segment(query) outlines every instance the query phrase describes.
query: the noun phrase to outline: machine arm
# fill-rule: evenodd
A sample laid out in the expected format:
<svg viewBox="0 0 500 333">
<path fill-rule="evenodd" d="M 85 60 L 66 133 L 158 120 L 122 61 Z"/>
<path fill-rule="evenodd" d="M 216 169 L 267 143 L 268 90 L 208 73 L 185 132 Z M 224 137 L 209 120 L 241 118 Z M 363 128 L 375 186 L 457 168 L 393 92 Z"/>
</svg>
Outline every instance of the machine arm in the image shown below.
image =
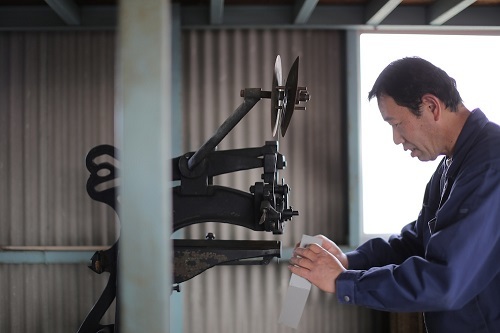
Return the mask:
<svg viewBox="0 0 500 333">
<path fill-rule="evenodd" d="M 278 241 L 256 241 L 234 240 L 191 240 L 177 239 L 173 241 L 174 245 L 174 283 L 178 284 L 190 279 L 208 269 L 217 265 L 226 264 L 241 264 L 264 265 L 269 263 L 272 258 L 280 258 L 281 250 L 281 243 Z"/>
</svg>

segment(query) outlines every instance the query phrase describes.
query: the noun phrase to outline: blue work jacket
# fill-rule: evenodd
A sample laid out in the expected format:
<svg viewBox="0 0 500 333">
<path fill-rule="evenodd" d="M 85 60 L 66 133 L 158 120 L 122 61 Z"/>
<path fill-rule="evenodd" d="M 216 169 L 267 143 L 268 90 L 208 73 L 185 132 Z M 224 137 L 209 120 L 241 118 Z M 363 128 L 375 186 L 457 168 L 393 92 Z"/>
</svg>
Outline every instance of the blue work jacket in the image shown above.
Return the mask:
<svg viewBox="0 0 500 333">
<path fill-rule="evenodd" d="M 426 186 L 422 207 L 417 220 L 405 226 L 399 235 L 391 236 L 388 241 L 378 238 L 366 242 L 354 251 L 348 253 L 349 269 L 338 276 L 336 282 L 336 291 L 339 302 L 358 305 L 380 310 L 399 312 L 423 312 L 428 333 L 487 332 L 500 332 L 500 127 L 489 121 L 480 110 L 476 109 L 469 116 L 457 140 L 451 163 L 446 163 L 445 157 Z"/>
</svg>

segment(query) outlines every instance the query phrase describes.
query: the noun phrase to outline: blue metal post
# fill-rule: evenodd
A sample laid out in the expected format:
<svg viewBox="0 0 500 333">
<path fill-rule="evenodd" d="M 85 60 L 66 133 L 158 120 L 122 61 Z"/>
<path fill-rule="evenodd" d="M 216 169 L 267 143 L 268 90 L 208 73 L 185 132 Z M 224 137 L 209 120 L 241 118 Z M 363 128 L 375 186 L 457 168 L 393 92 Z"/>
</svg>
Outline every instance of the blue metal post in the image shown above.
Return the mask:
<svg viewBox="0 0 500 333">
<path fill-rule="evenodd" d="M 171 285 L 171 210 L 171 197 L 168 183 L 171 173 L 170 167 L 171 133 L 170 122 L 171 96 L 171 6 L 168 0 L 151 0 L 147 1 L 121 0 L 119 6 L 118 55 L 116 117 L 116 140 L 122 153 L 120 157 L 122 182 L 120 195 L 121 219 L 121 229 L 119 259 L 118 300 L 120 315 L 120 333 L 151 332 L 169 332 L 169 321 Z"/>
</svg>

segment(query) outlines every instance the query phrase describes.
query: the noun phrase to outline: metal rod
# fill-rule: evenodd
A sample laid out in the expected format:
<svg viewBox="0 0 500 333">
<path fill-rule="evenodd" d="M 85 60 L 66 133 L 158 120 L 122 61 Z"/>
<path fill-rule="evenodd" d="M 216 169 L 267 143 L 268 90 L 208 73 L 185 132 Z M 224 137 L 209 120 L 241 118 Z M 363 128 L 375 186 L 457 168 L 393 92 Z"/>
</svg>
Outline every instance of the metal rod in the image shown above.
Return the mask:
<svg viewBox="0 0 500 333">
<path fill-rule="evenodd" d="M 0 251 L 0 264 L 89 264 L 89 258 L 91 258 L 95 251 L 84 251 L 80 250 L 76 251 L 64 251 L 44 250 L 40 251 L 36 250 L 11 250 L 7 251 Z"/>
<path fill-rule="evenodd" d="M 188 167 L 191 171 L 196 166 L 211 152 L 215 149 L 215 148 L 223 139 L 253 107 L 261 98 L 261 88 L 252 88 L 250 89 L 245 89 L 245 94 L 244 101 L 222 125 L 218 129 L 214 135 L 198 149 L 195 153 L 188 161 Z"/>
<path fill-rule="evenodd" d="M 111 246 L 52 246 L 16 246 L 8 245 L 6 246 L 0 246 L 0 251 L 95 251 L 106 250 Z"/>
</svg>

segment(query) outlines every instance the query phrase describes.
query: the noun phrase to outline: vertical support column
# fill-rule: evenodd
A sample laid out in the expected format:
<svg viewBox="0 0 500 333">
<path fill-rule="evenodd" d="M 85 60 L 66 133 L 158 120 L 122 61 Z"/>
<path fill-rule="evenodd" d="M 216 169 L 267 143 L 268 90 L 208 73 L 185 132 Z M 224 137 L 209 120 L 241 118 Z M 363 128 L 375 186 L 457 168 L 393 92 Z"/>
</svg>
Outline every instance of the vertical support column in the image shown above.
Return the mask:
<svg viewBox="0 0 500 333">
<path fill-rule="evenodd" d="M 182 154 L 183 130 L 182 105 L 182 42 L 181 19 L 181 12 L 180 3 L 172 3 L 172 83 L 172 110 L 171 114 L 172 146 L 172 156 L 178 156 Z M 182 285 L 181 292 L 173 292 L 170 299 L 170 333 L 182 333 L 184 330 L 184 312 L 183 314 L 185 292 L 182 292 Z M 171 238 L 184 238 L 184 232 L 182 229 L 175 232 Z M 172 184 L 174 186 L 179 184 Z"/>
<path fill-rule="evenodd" d="M 349 206 L 349 243 L 350 247 L 356 247 L 360 242 L 360 237 L 362 230 L 362 193 L 360 135 L 360 51 L 360 32 L 356 30 L 348 30 L 346 35 L 347 41 L 346 60 L 347 58 L 347 76 L 348 134 L 348 162 L 349 168 L 348 172 Z"/>
<path fill-rule="evenodd" d="M 170 122 L 171 104 L 171 61 L 170 56 L 171 34 L 171 9 L 169 0 L 151 0 L 147 1 L 121 0 L 119 5 L 118 56 L 117 62 L 116 139 L 122 154 L 119 158 L 122 182 L 120 186 L 121 228 L 119 258 L 118 299 L 120 333 L 153 332 L 169 332 L 169 321 L 172 267 L 171 258 L 171 197 L 168 182 L 170 178 L 171 136 Z"/>
</svg>

